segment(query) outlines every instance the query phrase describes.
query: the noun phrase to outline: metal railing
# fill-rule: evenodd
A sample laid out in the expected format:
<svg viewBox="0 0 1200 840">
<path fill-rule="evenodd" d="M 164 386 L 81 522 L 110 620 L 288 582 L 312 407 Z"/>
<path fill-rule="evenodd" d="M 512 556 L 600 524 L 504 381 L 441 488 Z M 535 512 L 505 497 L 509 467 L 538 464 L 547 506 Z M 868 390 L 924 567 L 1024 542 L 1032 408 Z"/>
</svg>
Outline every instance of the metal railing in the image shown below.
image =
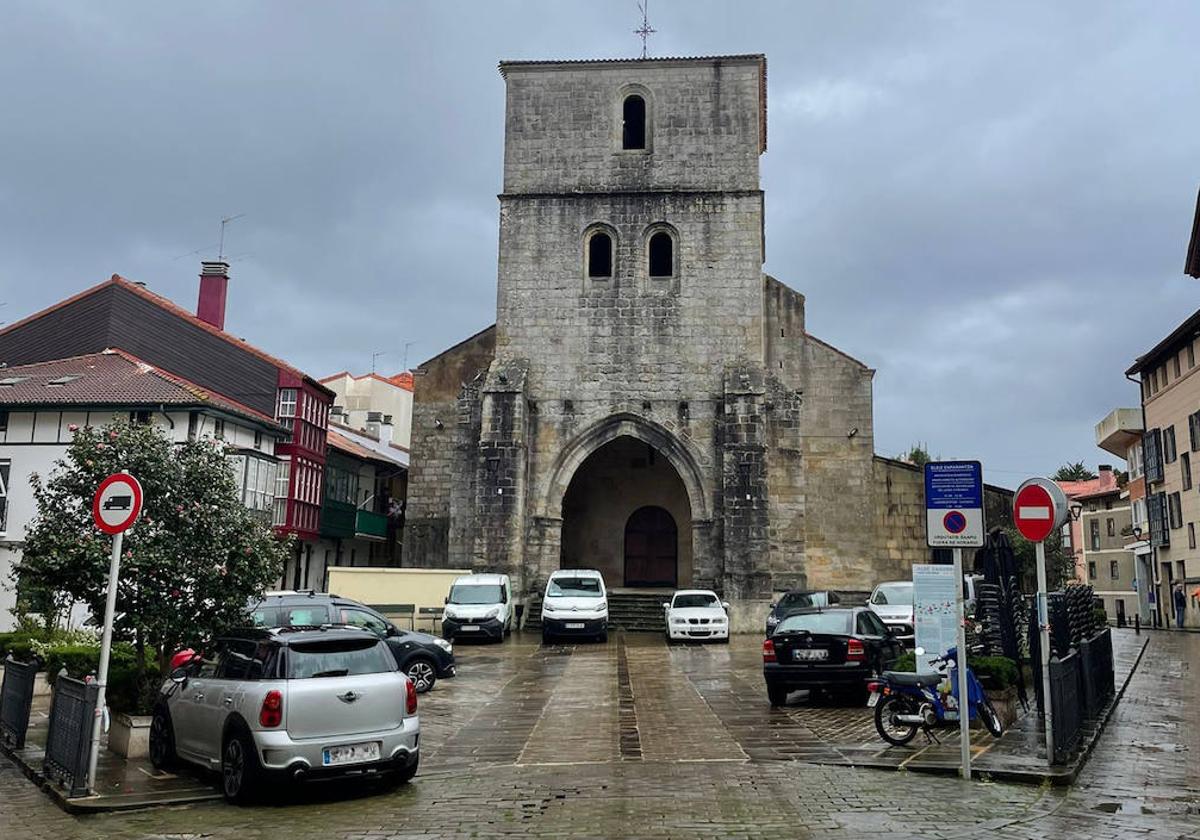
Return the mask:
<svg viewBox="0 0 1200 840">
<path fill-rule="evenodd" d="M 1111 631 L 1106 629 L 1088 639 L 1082 640 L 1079 650 L 1081 661 L 1081 687 L 1086 714 L 1089 719 L 1097 717 L 1115 691 L 1112 640 Z"/>
<path fill-rule="evenodd" d="M 66 789 L 69 798 L 87 795 L 89 757 L 98 690 L 96 682 L 86 682 L 66 676 L 64 668 L 55 681 L 43 765 L 43 773 L 47 779 L 58 783 Z"/>
<path fill-rule="evenodd" d="M 10 749 L 22 749 L 25 744 L 25 738 L 28 726 L 34 690 L 37 667 L 35 663 L 18 663 L 10 654 L 5 661 L 3 682 L 0 686 L 0 742 Z"/>
</svg>

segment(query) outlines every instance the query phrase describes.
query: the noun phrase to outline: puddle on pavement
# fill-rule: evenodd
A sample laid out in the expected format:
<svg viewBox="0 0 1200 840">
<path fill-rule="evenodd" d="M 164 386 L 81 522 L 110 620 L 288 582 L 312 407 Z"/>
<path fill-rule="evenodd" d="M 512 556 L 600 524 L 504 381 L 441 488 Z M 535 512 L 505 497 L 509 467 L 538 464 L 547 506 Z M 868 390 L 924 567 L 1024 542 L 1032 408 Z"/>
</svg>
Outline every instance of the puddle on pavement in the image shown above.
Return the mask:
<svg viewBox="0 0 1200 840">
<path fill-rule="evenodd" d="M 1153 810 L 1147 808 L 1137 801 L 1129 800 L 1122 802 L 1106 802 L 1095 805 L 1094 810 L 1112 814 L 1133 815 L 1143 815 L 1154 814 Z"/>
<path fill-rule="evenodd" d="M 1132 746 L 1145 750 L 1167 752 L 1180 752 L 1185 751 L 1186 747 L 1184 745 L 1176 743 L 1154 743 L 1140 742 L 1134 741 Z"/>
</svg>

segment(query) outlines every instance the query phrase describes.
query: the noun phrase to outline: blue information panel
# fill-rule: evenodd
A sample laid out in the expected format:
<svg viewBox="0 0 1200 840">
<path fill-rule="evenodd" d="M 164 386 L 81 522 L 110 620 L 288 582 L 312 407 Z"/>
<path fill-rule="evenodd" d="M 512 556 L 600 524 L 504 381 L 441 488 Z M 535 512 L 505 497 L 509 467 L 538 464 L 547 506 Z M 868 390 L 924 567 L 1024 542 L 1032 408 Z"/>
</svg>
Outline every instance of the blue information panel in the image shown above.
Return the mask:
<svg viewBox="0 0 1200 840">
<path fill-rule="evenodd" d="M 924 468 L 925 495 L 927 515 L 927 543 L 932 547 L 966 548 L 982 546 L 984 542 L 983 487 L 981 463 L 977 461 L 928 462 Z"/>
</svg>

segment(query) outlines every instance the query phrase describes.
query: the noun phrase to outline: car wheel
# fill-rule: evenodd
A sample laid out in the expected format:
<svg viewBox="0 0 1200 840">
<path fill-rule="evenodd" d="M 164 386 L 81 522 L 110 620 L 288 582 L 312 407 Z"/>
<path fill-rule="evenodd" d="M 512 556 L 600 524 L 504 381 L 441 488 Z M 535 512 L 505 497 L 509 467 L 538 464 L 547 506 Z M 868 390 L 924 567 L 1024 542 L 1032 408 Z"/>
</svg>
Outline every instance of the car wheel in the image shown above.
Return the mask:
<svg viewBox="0 0 1200 840">
<path fill-rule="evenodd" d="M 262 771 L 257 752 L 249 735 L 242 728 L 230 732 L 227 736 L 222 751 L 221 771 L 222 775 L 222 791 L 226 800 L 236 804 L 245 804 L 253 802 L 259 791 Z"/>
<path fill-rule="evenodd" d="M 597 636 L 597 641 L 602 644 L 607 643 L 608 639 L 608 633 L 606 629 Z"/>
<path fill-rule="evenodd" d="M 161 705 L 154 710 L 149 733 L 149 757 L 153 766 L 159 770 L 169 770 L 173 769 L 177 761 L 173 728 L 169 712 L 166 707 Z"/>
<path fill-rule="evenodd" d="M 975 712 L 991 735 L 998 738 L 1003 734 L 1003 725 L 989 699 L 984 699 L 983 701 L 975 704 Z"/>
<path fill-rule="evenodd" d="M 419 753 L 413 755 L 411 761 L 402 768 L 391 773 L 386 776 L 385 785 L 389 787 L 398 787 L 411 781 L 417 773 L 420 759 Z"/>
<path fill-rule="evenodd" d="M 896 715 L 905 714 L 916 714 L 917 708 L 912 699 L 902 695 L 890 695 L 881 699 L 875 708 L 875 726 L 881 738 L 892 745 L 901 746 L 908 744 L 915 736 L 919 725 L 900 723 L 894 720 Z"/>
<path fill-rule="evenodd" d="M 412 682 L 417 693 L 426 693 L 434 687 L 437 677 L 435 664 L 428 657 L 420 656 L 409 661 L 405 668 L 405 673 Z"/>
<path fill-rule="evenodd" d="M 551 645 L 553 642 L 553 635 L 547 631 L 543 630 L 542 635 L 542 645 Z"/>
<path fill-rule="evenodd" d="M 789 692 L 785 686 L 768 683 L 767 688 L 769 702 L 772 707 L 780 707 L 785 705 Z"/>
</svg>

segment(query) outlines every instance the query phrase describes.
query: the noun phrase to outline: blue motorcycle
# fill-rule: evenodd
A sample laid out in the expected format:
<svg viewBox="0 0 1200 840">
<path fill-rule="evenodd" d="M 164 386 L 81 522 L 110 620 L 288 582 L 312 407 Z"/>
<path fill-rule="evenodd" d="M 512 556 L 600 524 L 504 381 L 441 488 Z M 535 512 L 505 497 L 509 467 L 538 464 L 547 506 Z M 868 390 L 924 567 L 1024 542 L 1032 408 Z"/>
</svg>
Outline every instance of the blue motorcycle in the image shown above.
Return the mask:
<svg viewBox="0 0 1200 840">
<path fill-rule="evenodd" d="M 908 744 L 920 729 L 932 741 L 937 741 L 933 729 L 959 725 L 961 704 L 958 697 L 957 648 L 952 648 L 944 655 L 931 661 L 933 665 L 949 665 L 948 670 L 927 674 L 886 671 L 879 680 L 869 683 L 870 698 L 867 705 L 875 709 L 875 725 L 881 737 L 890 744 L 900 746 Z M 980 719 L 992 736 L 999 737 L 1003 730 L 1001 722 L 972 670 L 967 667 L 968 711 L 971 719 Z M 917 655 L 923 654 L 925 650 L 918 648 Z"/>
</svg>

